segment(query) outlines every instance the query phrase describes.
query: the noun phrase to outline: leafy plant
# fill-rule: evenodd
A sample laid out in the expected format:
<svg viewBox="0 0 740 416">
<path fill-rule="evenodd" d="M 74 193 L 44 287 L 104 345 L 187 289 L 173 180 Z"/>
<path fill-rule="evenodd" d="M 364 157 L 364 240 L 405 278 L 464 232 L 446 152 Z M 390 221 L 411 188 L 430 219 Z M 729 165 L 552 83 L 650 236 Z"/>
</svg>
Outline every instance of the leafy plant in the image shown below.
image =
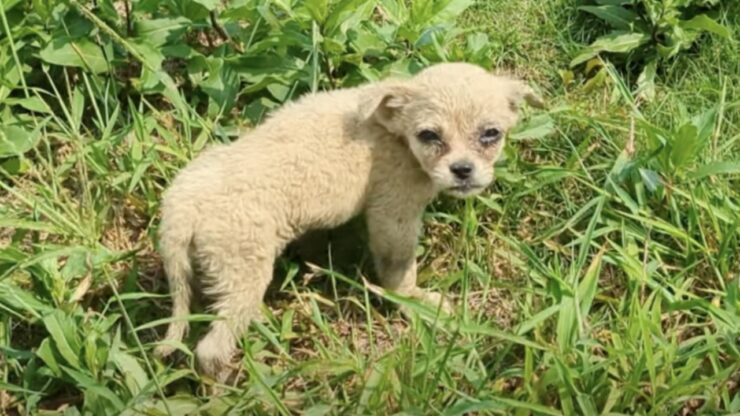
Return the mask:
<svg viewBox="0 0 740 416">
<path fill-rule="evenodd" d="M 32 121 L 28 115 L 50 115 L 60 107 L 55 97 L 46 92 L 51 84 L 59 98 L 66 101 L 79 85 L 90 84 L 99 103 L 86 102 L 77 117 L 96 104 L 101 108 L 113 108 L 120 102 L 135 105 L 142 100 L 151 104 L 163 98 L 187 119 L 198 121 L 203 116 L 215 119 L 218 125 L 200 125 L 223 136 L 229 132 L 217 127 L 245 119 L 257 123 L 267 111 L 304 92 L 354 85 L 393 73 L 412 74 L 428 62 L 467 57 L 470 61 L 491 65 L 487 36 L 455 27 L 455 20 L 473 0 L 426 0 L 410 3 L 399 0 L 373 2 L 358 0 L 281 1 L 237 0 L 222 2 L 199 0 L 174 0 L 165 2 L 104 0 L 92 3 L 59 0 L 48 2 L 8 2 L 4 5 L 6 41 L 0 46 L 0 68 L 5 78 L 0 94 L 0 107 L 5 108 L 3 127 L 0 131 L 0 159 L 26 153 L 37 144 L 40 130 L 50 120 Z M 76 127 L 87 117 L 79 117 Z"/>
<path fill-rule="evenodd" d="M 343 239 L 332 239 L 326 264 L 306 270 L 286 257 L 284 280 L 265 304 L 264 317 L 243 337 L 242 377 L 216 398 L 200 388 L 210 384 L 193 369 L 192 347 L 211 314 L 192 314 L 193 339 L 178 345 L 180 360 L 162 362 L 151 354 L 169 317 L 165 282 L 154 246 L 160 194 L 180 168 L 208 143 L 233 139 L 245 123 L 256 123 L 271 107 L 313 90 L 349 86 L 390 74 L 407 74 L 437 60 L 464 60 L 526 72 L 528 77 L 547 81 L 565 64 L 561 51 L 573 47 L 562 33 L 572 16 L 561 0 L 475 2 L 468 0 L 235 0 L 7 1 L 0 2 L 0 333 L 0 414 L 90 415 L 355 414 L 735 414 L 740 412 L 739 380 L 740 162 L 738 52 L 731 42 L 716 42 L 716 50 L 699 49 L 694 66 L 666 65 L 665 102 L 640 106 L 612 63 L 600 64 L 601 81 L 567 88 L 548 112 L 524 120 L 510 136 L 492 188 L 465 202 L 441 198 L 426 211 L 424 238 L 418 250 L 420 284 L 452 295 L 460 313 L 446 326 L 427 308 L 363 284 L 356 262 L 341 269 Z M 723 2 L 719 15 L 727 28 L 740 25 L 738 2 Z M 393 304 L 418 312 L 421 319 L 402 317 Z"/>
<path fill-rule="evenodd" d="M 654 83 L 657 69 L 661 61 L 673 57 L 681 51 L 690 48 L 702 33 L 711 33 L 728 39 L 731 35 L 730 30 L 713 19 L 704 11 L 707 7 L 716 6 L 720 0 L 595 0 L 595 4 L 580 6 L 579 10 L 587 12 L 601 20 L 609 26 L 611 32 L 600 37 L 579 53 L 571 62 L 571 66 L 577 66 L 603 53 L 615 55 L 630 63 L 638 65 L 642 68 L 637 82 L 639 94 L 648 100 L 654 96 Z"/>
</svg>

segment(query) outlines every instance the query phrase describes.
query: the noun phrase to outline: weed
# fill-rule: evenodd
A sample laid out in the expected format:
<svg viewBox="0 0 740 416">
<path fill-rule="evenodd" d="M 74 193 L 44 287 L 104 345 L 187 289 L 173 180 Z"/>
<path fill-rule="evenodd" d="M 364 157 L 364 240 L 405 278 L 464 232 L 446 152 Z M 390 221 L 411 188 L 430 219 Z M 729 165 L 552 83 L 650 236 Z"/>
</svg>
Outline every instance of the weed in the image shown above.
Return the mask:
<svg viewBox="0 0 740 416">
<path fill-rule="evenodd" d="M 1 3 L 0 84 L 0 393 L 0 411 L 12 414 L 478 414 L 723 414 L 740 412 L 740 327 L 740 160 L 740 57 L 732 38 L 713 37 L 663 63 L 649 102 L 621 68 L 604 59 L 591 59 L 588 73 L 570 73 L 569 64 L 587 41 L 574 0 L 518 1 L 282 1 L 238 0 L 223 4 L 209 0 L 72 2 L 8 1 Z M 431 62 L 457 59 L 507 69 L 536 81 L 549 98 L 549 111 L 528 115 L 509 138 L 505 157 L 496 168 L 497 182 L 484 195 L 465 201 L 442 198 L 428 208 L 419 254 L 422 284 L 451 294 L 459 313 L 448 323 L 423 306 L 365 283 L 365 255 L 346 263 L 344 237 L 332 236 L 323 260 L 310 267 L 286 256 L 264 308 L 264 319 L 254 324 L 242 341 L 241 378 L 220 396 L 209 396 L 193 366 L 192 341 L 213 316 L 196 310 L 190 317 L 195 330 L 175 362 L 159 362 L 151 353 L 169 319 L 168 297 L 155 247 L 159 196 L 178 170 L 210 142 L 229 141 L 284 101 L 311 91 L 349 86 L 391 74 L 411 73 Z M 732 32 L 740 25 L 740 10 L 735 2 L 720 2 L 715 21 Z M 410 319 L 398 313 L 399 304 L 418 313 Z"/>
</svg>

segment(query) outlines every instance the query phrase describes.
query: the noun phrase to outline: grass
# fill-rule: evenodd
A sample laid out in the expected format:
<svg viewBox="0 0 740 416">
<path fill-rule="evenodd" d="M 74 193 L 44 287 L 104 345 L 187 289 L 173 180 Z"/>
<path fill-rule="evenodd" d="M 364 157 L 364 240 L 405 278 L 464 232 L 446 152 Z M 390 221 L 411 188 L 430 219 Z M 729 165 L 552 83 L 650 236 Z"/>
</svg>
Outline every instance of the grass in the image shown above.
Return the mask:
<svg viewBox="0 0 740 416">
<path fill-rule="evenodd" d="M 465 201 L 442 198 L 429 207 L 419 253 L 421 282 L 454 297 L 459 314 L 450 322 L 437 319 L 434 312 L 390 294 L 379 295 L 362 281 L 371 278 L 353 224 L 334 235 L 312 267 L 288 255 L 276 270 L 276 282 L 265 303 L 264 320 L 254 324 L 243 342 L 242 379 L 218 397 L 206 394 L 189 350 L 210 316 L 200 311 L 192 316 L 196 328 L 176 362 L 160 362 L 150 354 L 170 315 L 166 286 L 154 245 L 160 194 L 179 169 L 208 142 L 217 117 L 194 118 L 195 109 L 170 108 L 145 101 L 129 106 L 110 106 L 99 100 L 84 71 L 25 91 L 56 99 L 55 108 L 33 119 L 41 139 L 28 159 L 0 161 L 21 164 L 21 174 L 5 174 L 0 183 L 0 410 L 10 414 L 395 414 L 636 414 L 655 415 L 728 414 L 740 412 L 740 330 L 740 179 L 737 174 L 701 174 L 716 162 L 738 162 L 740 148 L 740 54 L 735 41 L 708 38 L 660 68 L 656 100 L 637 104 L 627 86 L 631 76 L 606 65 L 602 80 L 576 70 L 570 82 L 568 62 L 593 35 L 580 24 L 573 0 L 517 1 L 493 0 L 476 4 L 461 17 L 461 26 L 483 29 L 494 46 L 494 63 L 533 80 L 548 97 L 549 111 L 530 113 L 512 136 L 495 185 L 481 197 Z M 709 110 L 709 144 L 678 167 L 681 148 L 651 156 L 658 138 L 680 142 L 680 126 Z M 727 1 L 719 19 L 738 34 L 740 9 Z M 399 303 L 419 312 L 409 319 L 398 311 Z"/>
</svg>

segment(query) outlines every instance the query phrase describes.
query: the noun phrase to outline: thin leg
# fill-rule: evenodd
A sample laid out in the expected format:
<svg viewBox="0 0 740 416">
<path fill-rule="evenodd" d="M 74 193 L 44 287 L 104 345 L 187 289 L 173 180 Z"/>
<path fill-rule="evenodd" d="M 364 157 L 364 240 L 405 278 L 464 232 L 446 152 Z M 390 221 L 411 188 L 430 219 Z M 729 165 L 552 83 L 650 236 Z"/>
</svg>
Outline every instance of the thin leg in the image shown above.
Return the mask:
<svg viewBox="0 0 740 416">
<path fill-rule="evenodd" d="M 383 287 L 397 292 L 404 295 L 416 297 L 436 306 L 442 301 L 442 297 L 437 293 L 425 291 L 418 288 L 416 283 L 417 271 L 415 252 L 418 236 L 421 226 L 421 214 L 410 216 L 402 216 L 397 212 L 376 209 L 368 211 L 367 216 L 370 245 L 380 282 Z M 443 309 L 449 309 L 449 305 L 443 303 Z"/>
<path fill-rule="evenodd" d="M 223 269 L 216 279 L 211 280 L 213 284 L 205 288 L 206 293 L 213 297 L 215 301 L 212 307 L 219 319 L 211 324 L 210 330 L 198 344 L 196 350 L 196 354 L 201 371 L 220 382 L 225 382 L 231 372 L 231 361 L 237 350 L 238 339 L 246 332 L 251 321 L 259 317 L 260 309 L 265 292 L 272 278 L 273 257 L 256 262 L 252 261 L 236 265 L 231 265 Z"/>
</svg>

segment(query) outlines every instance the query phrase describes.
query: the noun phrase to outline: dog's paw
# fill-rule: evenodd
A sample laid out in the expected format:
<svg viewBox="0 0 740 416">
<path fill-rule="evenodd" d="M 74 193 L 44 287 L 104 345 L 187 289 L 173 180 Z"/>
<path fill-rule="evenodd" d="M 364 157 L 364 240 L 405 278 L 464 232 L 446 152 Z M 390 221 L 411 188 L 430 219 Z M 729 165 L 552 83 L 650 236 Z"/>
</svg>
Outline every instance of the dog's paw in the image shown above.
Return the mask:
<svg viewBox="0 0 740 416">
<path fill-rule="evenodd" d="M 421 302 L 435 313 L 439 312 L 440 316 L 447 316 L 452 314 L 454 310 L 452 303 L 442 294 L 438 292 L 425 290 L 417 288 L 409 295 L 413 298 Z M 413 312 L 409 307 L 405 306 L 404 305 L 401 309 L 404 314 L 409 315 Z"/>
<path fill-rule="evenodd" d="M 198 368 L 200 373 L 208 377 L 217 383 L 223 384 L 228 382 L 235 370 L 233 364 L 234 351 L 227 346 L 221 346 L 211 345 L 210 339 L 205 339 L 200 342 L 195 351 L 198 361 Z"/>
<path fill-rule="evenodd" d="M 418 298 L 428 305 L 432 307 L 436 310 L 439 309 L 442 314 L 450 315 L 454 311 L 452 303 L 442 294 L 436 291 L 432 291 L 420 290 L 420 294 Z"/>
<path fill-rule="evenodd" d="M 162 344 L 164 345 L 158 345 L 154 350 L 154 356 L 160 359 L 164 359 L 171 355 L 175 350 L 176 349 L 172 346 L 170 345 L 166 345 Z"/>
</svg>

